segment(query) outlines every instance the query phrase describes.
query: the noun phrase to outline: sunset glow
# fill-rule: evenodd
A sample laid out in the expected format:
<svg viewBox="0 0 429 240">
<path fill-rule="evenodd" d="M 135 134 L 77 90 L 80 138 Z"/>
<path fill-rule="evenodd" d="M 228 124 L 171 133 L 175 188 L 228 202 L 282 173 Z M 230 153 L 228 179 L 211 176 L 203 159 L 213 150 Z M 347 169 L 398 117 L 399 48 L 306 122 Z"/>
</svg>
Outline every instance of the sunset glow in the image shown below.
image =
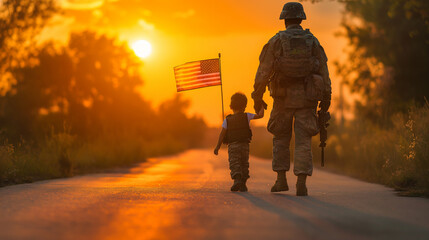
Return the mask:
<svg viewBox="0 0 429 240">
<path fill-rule="evenodd" d="M 143 96 L 156 106 L 178 94 L 190 101 L 189 115 L 196 114 L 204 118 L 210 126 L 219 126 L 222 117 L 220 91 L 215 87 L 177 93 L 173 69 L 177 65 L 192 61 L 215 58 L 222 53 L 222 78 L 226 114 L 230 113 L 229 99 L 232 94 L 238 91 L 244 92 L 249 98 L 253 88 L 253 82 L 259 63 L 259 55 L 265 43 L 277 32 L 285 29 L 284 22 L 278 19 L 284 2 L 280 1 L 221 1 L 215 4 L 195 0 L 183 1 L 173 0 L 167 5 L 161 1 L 123 0 L 113 1 L 85 1 L 66 1 L 65 14 L 55 18 L 55 24 L 44 33 L 45 38 L 58 38 L 85 26 L 96 28 L 99 33 L 110 33 L 129 43 L 130 47 L 143 62 L 141 73 L 145 83 L 139 90 Z M 334 33 L 340 30 L 342 5 L 336 1 L 323 1 L 313 4 L 309 1 L 302 2 L 308 18 L 302 25 L 318 37 L 328 55 L 332 81 L 334 90 L 338 88 L 333 62 L 343 57 L 342 50 L 346 43 L 344 39 L 336 37 Z M 270 107 L 273 99 L 266 93 L 264 99 Z M 255 124 L 266 125 L 268 118 L 264 118 Z M 247 111 L 252 111 L 252 104 L 249 100 Z M 333 91 L 334 99 L 338 91 Z M 102 2 L 100 6 L 94 4 Z"/>
<path fill-rule="evenodd" d="M 152 52 L 152 48 L 151 43 L 145 40 L 138 40 L 132 44 L 132 48 L 136 55 L 141 58 L 147 58 Z"/>
</svg>

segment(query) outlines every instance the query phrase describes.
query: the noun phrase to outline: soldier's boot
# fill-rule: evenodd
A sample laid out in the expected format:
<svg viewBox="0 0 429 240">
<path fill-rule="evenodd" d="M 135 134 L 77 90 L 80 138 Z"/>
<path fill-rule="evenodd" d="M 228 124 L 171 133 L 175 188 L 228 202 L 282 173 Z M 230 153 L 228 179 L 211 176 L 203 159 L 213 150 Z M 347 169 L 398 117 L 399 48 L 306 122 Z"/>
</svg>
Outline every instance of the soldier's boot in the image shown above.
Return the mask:
<svg viewBox="0 0 429 240">
<path fill-rule="evenodd" d="M 247 192 L 248 190 L 247 186 L 246 185 L 247 179 L 242 179 L 242 183 L 239 190 L 241 192 Z"/>
<path fill-rule="evenodd" d="M 235 192 L 240 190 L 240 188 L 242 185 L 242 178 L 240 174 L 238 174 L 234 176 L 234 182 L 232 186 L 231 187 L 231 191 Z"/>
<path fill-rule="evenodd" d="M 286 171 L 277 171 L 277 179 L 274 185 L 272 186 L 271 191 L 272 192 L 288 191 L 289 189 L 286 178 Z"/>
<path fill-rule="evenodd" d="M 307 175 L 303 174 L 299 174 L 301 175 L 298 175 L 296 186 L 296 195 L 299 196 L 307 196 L 308 194 L 307 188 L 306 185 L 306 181 Z"/>
</svg>

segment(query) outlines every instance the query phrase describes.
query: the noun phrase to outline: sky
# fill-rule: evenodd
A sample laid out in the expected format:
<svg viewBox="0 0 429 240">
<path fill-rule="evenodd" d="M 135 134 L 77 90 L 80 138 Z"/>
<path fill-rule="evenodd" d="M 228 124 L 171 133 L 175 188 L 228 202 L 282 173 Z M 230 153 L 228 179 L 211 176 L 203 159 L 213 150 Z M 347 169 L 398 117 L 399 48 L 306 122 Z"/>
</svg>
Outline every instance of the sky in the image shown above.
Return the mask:
<svg viewBox="0 0 429 240">
<path fill-rule="evenodd" d="M 150 100 L 155 107 L 163 101 L 179 94 L 192 102 L 188 113 L 203 117 L 210 126 L 220 126 L 222 120 L 220 86 L 212 87 L 177 93 L 175 84 L 173 67 L 190 61 L 215 58 L 221 53 L 221 60 L 225 113 L 230 113 L 229 106 L 230 96 L 237 91 L 245 93 L 249 99 L 247 111 L 253 112 L 253 103 L 250 98 L 259 61 L 259 55 L 265 43 L 279 31 L 284 30 L 284 22 L 278 19 L 285 1 L 271 0 L 226 0 L 208 1 L 186 0 L 155 0 L 151 1 L 135 0 L 56 0 L 63 9 L 63 14 L 54 17 L 42 34 L 42 38 L 52 38 L 65 42 L 70 32 L 89 29 L 115 36 L 131 45 L 135 41 L 143 39 L 152 43 L 152 54 L 143 60 L 141 72 L 145 83 L 140 90 L 144 98 Z M 314 4 L 307 2 L 303 3 L 307 18 L 301 26 L 309 29 L 318 38 L 328 55 L 334 98 L 338 95 L 338 84 L 333 61 L 342 59 L 346 40 L 335 36 L 340 29 L 340 23 L 342 15 L 342 4 L 327 0 Z M 263 98 L 271 106 L 272 101 L 267 92 Z M 268 121 L 268 117 L 258 121 L 257 125 L 264 125 Z"/>
</svg>

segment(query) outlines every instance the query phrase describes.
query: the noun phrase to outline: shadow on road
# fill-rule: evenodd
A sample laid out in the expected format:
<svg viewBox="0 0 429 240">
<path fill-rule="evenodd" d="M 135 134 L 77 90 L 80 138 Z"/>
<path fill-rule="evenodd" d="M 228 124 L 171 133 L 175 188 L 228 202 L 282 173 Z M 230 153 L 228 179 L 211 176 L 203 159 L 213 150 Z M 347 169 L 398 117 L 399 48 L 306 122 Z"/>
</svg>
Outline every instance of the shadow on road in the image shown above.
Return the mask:
<svg viewBox="0 0 429 240">
<path fill-rule="evenodd" d="M 251 193 L 237 193 L 242 197 L 246 199 L 257 207 L 263 210 L 277 215 L 285 221 L 289 221 L 301 228 L 305 227 L 305 231 L 308 233 L 326 234 L 330 236 L 336 235 L 344 237 L 351 234 L 364 238 L 414 239 L 418 239 L 423 236 L 429 236 L 429 230 L 422 226 L 413 225 L 403 220 L 381 216 L 361 211 L 346 207 L 325 202 L 311 196 L 305 197 L 297 197 L 289 195 L 279 194 L 272 194 L 264 196 L 257 196 Z"/>
<path fill-rule="evenodd" d="M 295 229 L 303 229 L 305 232 L 305 234 L 314 235 L 320 232 L 320 228 L 304 217 L 298 215 L 294 213 L 288 209 L 269 202 L 260 197 L 256 196 L 251 193 L 237 193 L 237 194 L 251 202 L 255 206 L 263 210 L 279 216 L 283 220 L 288 222 L 297 227 Z M 292 196 L 284 195 L 280 195 L 289 199 L 293 198 Z M 272 196 L 276 196 L 278 194 L 272 194 Z"/>
</svg>

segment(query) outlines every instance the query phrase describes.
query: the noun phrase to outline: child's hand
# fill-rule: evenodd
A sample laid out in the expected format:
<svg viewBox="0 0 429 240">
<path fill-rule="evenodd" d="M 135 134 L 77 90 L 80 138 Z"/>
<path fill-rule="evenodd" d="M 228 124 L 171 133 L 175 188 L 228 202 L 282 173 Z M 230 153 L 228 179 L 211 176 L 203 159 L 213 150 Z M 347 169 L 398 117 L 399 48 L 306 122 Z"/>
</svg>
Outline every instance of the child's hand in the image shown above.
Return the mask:
<svg viewBox="0 0 429 240">
<path fill-rule="evenodd" d="M 215 148 L 214 150 L 214 154 L 217 155 L 218 155 L 219 148 Z"/>
<path fill-rule="evenodd" d="M 264 114 L 264 108 L 260 108 L 260 109 L 255 115 L 253 119 L 258 119 L 263 118 Z"/>
<path fill-rule="evenodd" d="M 261 108 L 258 113 L 258 114 L 261 118 L 264 117 L 264 108 Z"/>
</svg>

